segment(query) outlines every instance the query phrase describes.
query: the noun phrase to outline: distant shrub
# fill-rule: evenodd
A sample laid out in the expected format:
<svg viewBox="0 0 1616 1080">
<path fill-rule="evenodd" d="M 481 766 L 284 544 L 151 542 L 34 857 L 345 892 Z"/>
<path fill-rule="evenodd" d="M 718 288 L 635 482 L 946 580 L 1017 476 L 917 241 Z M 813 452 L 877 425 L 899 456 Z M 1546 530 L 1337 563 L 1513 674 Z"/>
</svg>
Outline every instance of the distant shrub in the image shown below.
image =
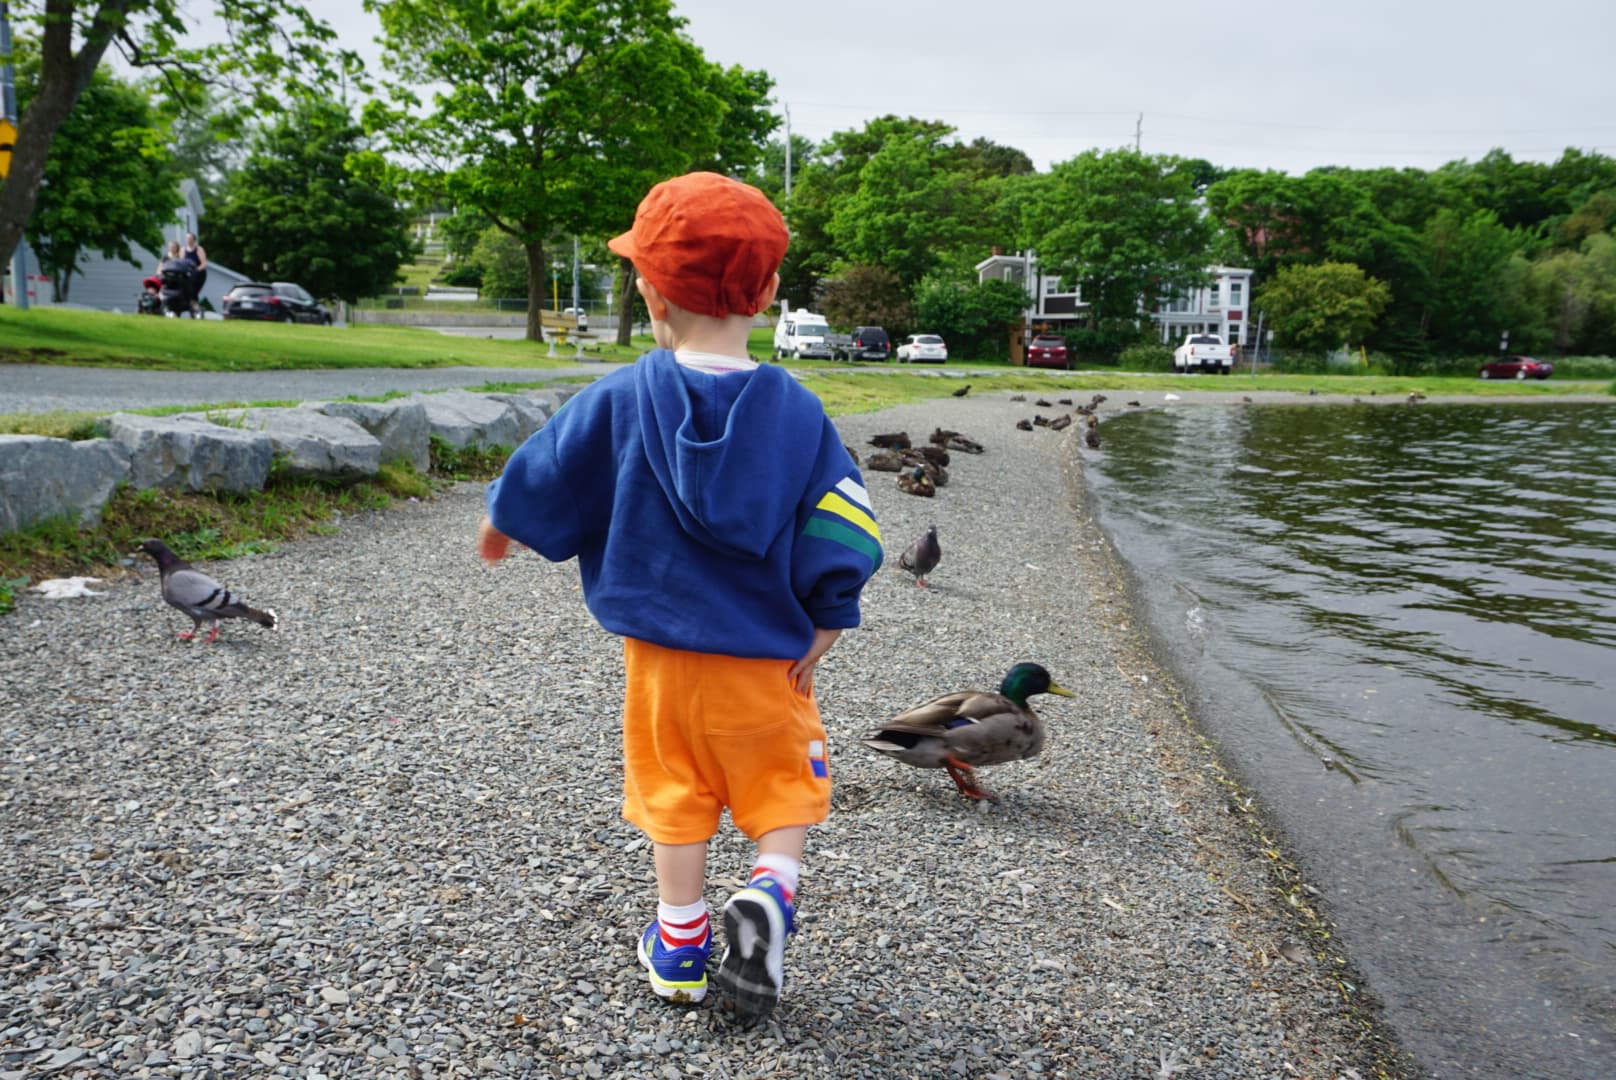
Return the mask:
<svg viewBox="0 0 1616 1080">
<path fill-rule="evenodd" d="M 1172 371 L 1174 348 L 1164 344 L 1133 344 L 1122 349 L 1118 358 L 1118 366 L 1124 370 L 1135 371 Z"/>
</svg>

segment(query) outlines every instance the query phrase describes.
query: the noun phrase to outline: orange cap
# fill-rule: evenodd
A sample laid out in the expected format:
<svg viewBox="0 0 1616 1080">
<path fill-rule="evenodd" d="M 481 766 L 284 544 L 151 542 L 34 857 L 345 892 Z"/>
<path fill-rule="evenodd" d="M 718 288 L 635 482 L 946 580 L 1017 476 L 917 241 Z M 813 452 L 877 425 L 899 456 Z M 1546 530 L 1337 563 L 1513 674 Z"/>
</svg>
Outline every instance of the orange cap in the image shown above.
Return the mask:
<svg viewBox="0 0 1616 1080">
<path fill-rule="evenodd" d="M 664 297 L 685 310 L 713 317 L 755 314 L 765 306 L 771 281 L 785 253 L 789 237 L 782 215 L 759 189 L 712 172 L 695 172 L 656 184 L 639 204 L 632 229 L 608 242 L 610 250 L 633 261 L 637 269 Z"/>
</svg>

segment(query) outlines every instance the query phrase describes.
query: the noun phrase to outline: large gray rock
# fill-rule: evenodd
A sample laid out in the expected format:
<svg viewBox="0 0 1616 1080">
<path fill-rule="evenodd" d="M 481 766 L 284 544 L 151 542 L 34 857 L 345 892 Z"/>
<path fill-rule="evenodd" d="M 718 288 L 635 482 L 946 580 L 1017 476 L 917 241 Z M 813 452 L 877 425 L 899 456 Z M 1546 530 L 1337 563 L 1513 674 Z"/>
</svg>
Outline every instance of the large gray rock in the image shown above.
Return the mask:
<svg viewBox="0 0 1616 1080">
<path fill-rule="evenodd" d="M 559 404 L 552 397 L 526 392 L 509 393 L 491 393 L 484 396 L 509 405 L 516 414 L 517 445 L 544 426 Z"/>
<path fill-rule="evenodd" d="M 381 461 L 406 460 L 418 471 L 424 473 L 430 469 L 430 449 L 425 408 L 417 399 L 396 399 L 383 402 L 361 402 L 341 401 L 314 403 L 308 407 L 330 416 L 342 417 L 357 423 L 381 443 Z"/>
<path fill-rule="evenodd" d="M 352 420 L 300 407 L 292 408 L 257 408 L 245 410 L 225 410 L 211 414 L 179 414 L 186 418 L 211 419 L 228 427 L 263 432 L 269 436 L 282 470 L 289 476 L 347 479 L 376 475 L 381 459 L 381 445 L 378 439 Z"/>
<path fill-rule="evenodd" d="M 140 489 L 162 487 L 198 491 L 248 491 L 261 490 L 268 475 L 275 448 L 269 435 L 264 432 L 220 425 L 192 416 L 152 417 L 118 412 L 106 420 L 108 435 L 130 453 L 130 482 Z"/>
<path fill-rule="evenodd" d="M 424 408 L 430 434 L 441 438 L 456 448 L 500 445 L 514 448 L 524 440 L 519 436 L 520 424 L 516 410 L 507 402 L 495 400 L 488 396 L 456 390 L 439 393 L 412 395 L 412 399 L 420 402 Z"/>
<path fill-rule="evenodd" d="M 130 477 L 130 455 L 124 447 L 108 439 L 73 441 L 42 436 L 0 434 L 0 533 L 15 531 L 54 517 L 71 516 L 82 522 L 98 521 L 102 508 L 121 482 Z"/>
</svg>

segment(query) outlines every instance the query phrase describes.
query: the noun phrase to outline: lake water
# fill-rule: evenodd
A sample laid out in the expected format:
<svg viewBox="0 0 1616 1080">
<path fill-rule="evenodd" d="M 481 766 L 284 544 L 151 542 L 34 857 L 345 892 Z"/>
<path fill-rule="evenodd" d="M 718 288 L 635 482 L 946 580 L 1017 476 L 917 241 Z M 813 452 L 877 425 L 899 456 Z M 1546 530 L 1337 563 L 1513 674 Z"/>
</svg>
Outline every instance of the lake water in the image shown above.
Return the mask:
<svg viewBox="0 0 1616 1080">
<path fill-rule="evenodd" d="M 1242 778 L 1276 815 L 1401 1039 L 1433 1077 L 1616 1077 L 1616 405 L 1424 405 L 1173 407 L 1121 415 L 1103 424 L 1103 450 L 1086 452 L 1085 467 L 1105 527 L 1135 573 L 1152 628 L 1204 725 Z"/>
</svg>

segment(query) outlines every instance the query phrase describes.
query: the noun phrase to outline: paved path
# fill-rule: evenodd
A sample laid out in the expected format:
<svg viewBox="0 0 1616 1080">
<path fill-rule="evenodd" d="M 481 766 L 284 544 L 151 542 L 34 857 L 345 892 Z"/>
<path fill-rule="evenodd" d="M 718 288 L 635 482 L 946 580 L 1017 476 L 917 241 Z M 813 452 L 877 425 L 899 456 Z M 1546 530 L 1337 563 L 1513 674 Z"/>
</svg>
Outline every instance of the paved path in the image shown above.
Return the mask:
<svg viewBox="0 0 1616 1080">
<path fill-rule="evenodd" d="M 183 372 L 117 368 L 0 364 L 0 413 L 38 413 L 56 410 L 93 411 L 272 400 L 323 400 L 349 396 L 376 397 L 390 393 L 480 386 L 490 382 L 535 382 L 581 375 L 598 376 L 621 365 L 595 362 L 551 368 L 447 367 L 424 369 L 375 368 L 324 370 L 285 370 L 238 372 Z"/>
</svg>

